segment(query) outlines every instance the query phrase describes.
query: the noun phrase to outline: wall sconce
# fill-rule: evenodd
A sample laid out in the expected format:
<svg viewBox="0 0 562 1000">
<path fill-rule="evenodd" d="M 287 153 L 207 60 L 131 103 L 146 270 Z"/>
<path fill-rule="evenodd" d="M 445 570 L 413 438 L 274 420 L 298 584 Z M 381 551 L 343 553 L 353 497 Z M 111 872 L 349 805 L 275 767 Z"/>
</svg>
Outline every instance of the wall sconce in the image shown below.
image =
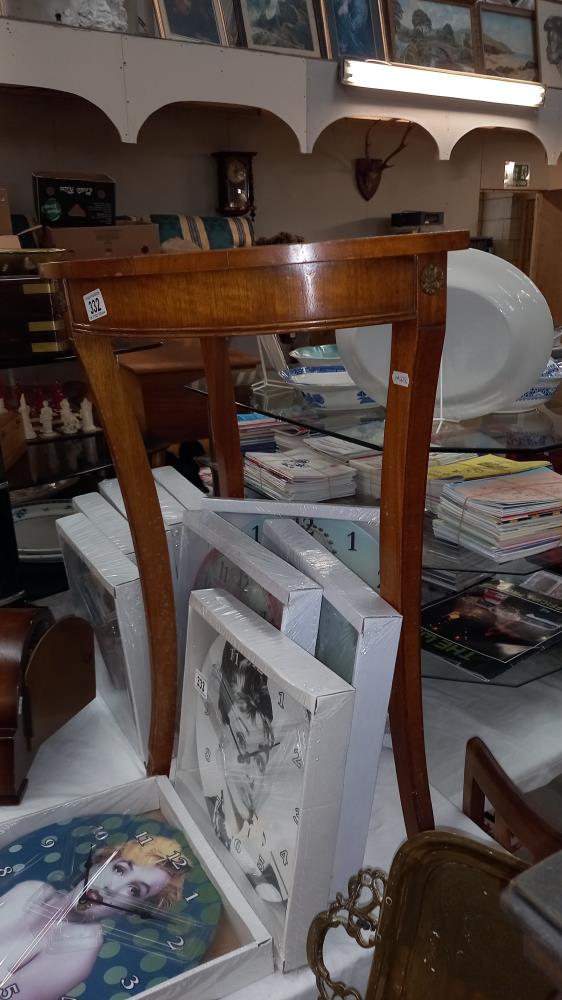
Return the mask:
<svg viewBox="0 0 562 1000">
<path fill-rule="evenodd" d="M 345 85 L 410 94 L 414 94 L 534 108 L 539 107 L 544 103 L 546 87 L 539 83 L 513 80 L 481 75 L 420 68 L 375 61 L 362 61 L 343 59 L 341 69 L 341 82 Z"/>
</svg>

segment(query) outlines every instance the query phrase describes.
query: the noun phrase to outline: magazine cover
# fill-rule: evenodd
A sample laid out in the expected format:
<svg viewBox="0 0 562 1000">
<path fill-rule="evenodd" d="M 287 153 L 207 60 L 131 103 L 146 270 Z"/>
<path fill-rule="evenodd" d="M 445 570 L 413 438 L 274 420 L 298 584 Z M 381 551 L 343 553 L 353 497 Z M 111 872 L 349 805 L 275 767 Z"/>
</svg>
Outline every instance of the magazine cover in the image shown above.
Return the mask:
<svg viewBox="0 0 562 1000">
<path fill-rule="evenodd" d="M 562 639 L 562 602 L 539 592 L 534 592 L 500 579 L 495 579 L 474 586 L 461 594 L 434 603 L 422 611 L 422 647 L 487 679 L 497 677 L 522 658 Z"/>
</svg>

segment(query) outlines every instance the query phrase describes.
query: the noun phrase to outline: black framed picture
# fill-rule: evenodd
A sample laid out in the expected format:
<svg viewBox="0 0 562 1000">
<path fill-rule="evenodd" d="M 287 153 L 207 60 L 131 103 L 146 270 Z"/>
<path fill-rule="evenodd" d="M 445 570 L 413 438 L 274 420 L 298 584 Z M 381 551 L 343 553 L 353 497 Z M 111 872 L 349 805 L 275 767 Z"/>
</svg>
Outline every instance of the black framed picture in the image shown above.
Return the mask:
<svg viewBox="0 0 562 1000">
<path fill-rule="evenodd" d="M 382 25 L 382 13 L 377 0 L 324 0 L 324 8 L 332 58 L 347 58 L 384 60 L 386 56 Z"/>
<path fill-rule="evenodd" d="M 228 40 L 225 22 L 219 0 L 153 0 L 156 19 L 161 36 L 168 39 L 195 41 L 217 44 L 228 44 Z"/>
</svg>

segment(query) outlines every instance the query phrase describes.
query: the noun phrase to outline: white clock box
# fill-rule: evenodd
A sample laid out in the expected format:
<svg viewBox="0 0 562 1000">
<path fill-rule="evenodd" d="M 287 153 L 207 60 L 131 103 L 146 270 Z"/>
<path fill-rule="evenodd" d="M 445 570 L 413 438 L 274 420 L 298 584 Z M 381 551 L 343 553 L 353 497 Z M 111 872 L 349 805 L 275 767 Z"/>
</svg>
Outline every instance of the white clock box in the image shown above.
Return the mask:
<svg viewBox="0 0 562 1000">
<path fill-rule="evenodd" d="M 90 622 L 94 630 L 106 670 L 97 671 L 97 688 L 125 735 L 145 762 L 148 758 L 148 742 L 151 708 L 151 678 L 145 615 L 138 568 L 82 514 L 76 513 L 58 520 L 57 525 L 68 582 L 76 611 Z"/>
<path fill-rule="evenodd" d="M 219 1000 L 270 974 L 274 970 L 271 937 L 202 833 L 167 778 L 157 777 L 137 781 L 94 795 L 71 800 L 54 808 L 36 812 L 0 828 L 0 852 L 18 839 L 53 822 L 62 823 L 76 817 L 109 813 L 150 814 L 157 810 L 161 812 L 166 822 L 183 832 L 208 877 L 220 894 L 222 902 L 222 946 L 215 956 L 195 967 L 146 990 L 139 983 L 131 994 L 137 1000 L 184 1000 L 189 996 L 196 1000 Z"/>
<path fill-rule="evenodd" d="M 232 594 L 309 652 L 313 653 L 316 645 L 322 595 L 321 588 L 316 583 L 213 512 L 185 510 L 180 559 L 180 573 L 178 589 L 181 601 L 187 605 L 191 591 L 220 587 Z M 185 650 L 185 634 L 181 638 Z"/>
<path fill-rule="evenodd" d="M 278 963 L 286 972 L 305 963 L 307 931 L 314 916 L 328 904 L 334 862 L 354 699 L 354 689 L 299 646 L 223 590 L 205 590 L 191 594 L 178 756 L 175 782 L 178 792 L 272 936 Z"/>
<path fill-rule="evenodd" d="M 355 688 L 356 696 L 345 774 L 343 800 L 330 896 L 346 891 L 349 879 L 363 864 L 381 749 L 383 741 L 402 620 L 401 615 L 297 524 L 289 519 L 276 519 L 263 523 L 263 544 L 316 581 L 323 589 L 322 607 L 315 656 Z"/>
<path fill-rule="evenodd" d="M 200 509 L 215 512 L 239 528 L 256 541 L 260 543 L 264 520 L 276 517 L 296 519 L 313 537 L 320 541 L 350 569 L 371 586 L 375 588 L 379 586 L 379 536 L 380 510 L 375 507 L 363 507 L 322 503 L 306 503 L 264 500 L 238 500 L 206 496 L 170 466 L 154 470 L 154 477 L 174 498 L 188 510 Z"/>
<path fill-rule="evenodd" d="M 72 503 L 75 510 L 88 518 L 119 550 L 136 564 L 136 556 L 132 536 L 127 519 L 111 504 L 102 496 L 98 493 L 94 492 L 73 497 Z"/>
</svg>

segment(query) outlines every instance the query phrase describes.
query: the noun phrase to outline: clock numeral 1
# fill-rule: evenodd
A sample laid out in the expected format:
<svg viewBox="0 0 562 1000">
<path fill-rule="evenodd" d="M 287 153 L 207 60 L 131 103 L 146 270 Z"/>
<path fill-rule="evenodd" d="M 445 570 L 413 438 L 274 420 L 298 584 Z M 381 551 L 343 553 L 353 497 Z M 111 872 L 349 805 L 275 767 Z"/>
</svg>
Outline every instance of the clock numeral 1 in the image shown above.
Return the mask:
<svg viewBox="0 0 562 1000">
<path fill-rule="evenodd" d="M 356 531 L 352 531 L 347 534 L 347 538 L 349 538 L 350 542 L 348 550 L 354 552 L 356 551 L 355 541 L 356 537 Z"/>
<path fill-rule="evenodd" d="M 261 854 L 258 856 L 257 865 L 258 869 L 262 875 L 265 868 L 265 861 Z"/>
<path fill-rule="evenodd" d="M 138 985 L 140 981 L 136 975 L 132 975 L 127 978 L 123 978 L 120 982 L 123 989 L 130 991 L 134 989 L 134 987 Z"/>
<path fill-rule="evenodd" d="M 167 859 L 173 866 L 176 870 L 180 870 L 183 868 L 188 867 L 189 863 L 187 859 L 178 850 L 174 854 L 170 855 Z"/>
<path fill-rule="evenodd" d="M 197 898 L 198 898 L 199 894 L 198 892 L 194 892 L 188 897 L 184 897 L 185 902 L 188 903 Z"/>
<path fill-rule="evenodd" d="M 262 846 L 265 846 L 266 842 L 266 836 L 265 832 L 262 832 Z"/>
<path fill-rule="evenodd" d="M 140 846 L 144 846 L 149 843 L 153 841 L 153 837 L 149 835 L 145 830 L 135 836 L 135 840 L 136 839 Z"/>
<path fill-rule="evenodd" d="M 167 944 L 172 951 L 176 951 L 181 948 L 184 944 L 184 939 L 182 936 L 178 935 L 175 941 L 169 940 L 168 939 Z"/>
<path fill-rule="evenodd" d="M 281 852 L 280 850 L 280 855 L 282 862 L 284 866 L 288 866 L 288 851 L 286 850 L 282 850 Z"/>
<path fill-rule="evenodd" d="M 299 807 L 296 807 L 293 816 L 293 820 L 296 825 L 300 824 L 299 823 L 300 815 L 300 811 Z"/>
<path fill-rule="evenodd" d="M 13 874 L 13 868 L 10 866 L 4 866 L 6 867 L 0 868 L 0 878 L 2 878 Z"/>
<path fill-rule="evenodd" d="M 283 691 L 279 691 L 278 698 L 278 704 L 280 708 L 284 709 L 284 701 L 285 695 Z"/>
<path fill-rule="evenodd" d="M 259 543 L 259 525 L 255 524 L 252 528 L 252 533 L 255 541 Z"/>
<path fill-rule="evenodd" d="M 20 992 L 17 983 L 13 983 L 0 990 L 0 1000 L 9 1000 Z M 62 1000 L 66 1000 L 63 997 Z"/>
</svg>

